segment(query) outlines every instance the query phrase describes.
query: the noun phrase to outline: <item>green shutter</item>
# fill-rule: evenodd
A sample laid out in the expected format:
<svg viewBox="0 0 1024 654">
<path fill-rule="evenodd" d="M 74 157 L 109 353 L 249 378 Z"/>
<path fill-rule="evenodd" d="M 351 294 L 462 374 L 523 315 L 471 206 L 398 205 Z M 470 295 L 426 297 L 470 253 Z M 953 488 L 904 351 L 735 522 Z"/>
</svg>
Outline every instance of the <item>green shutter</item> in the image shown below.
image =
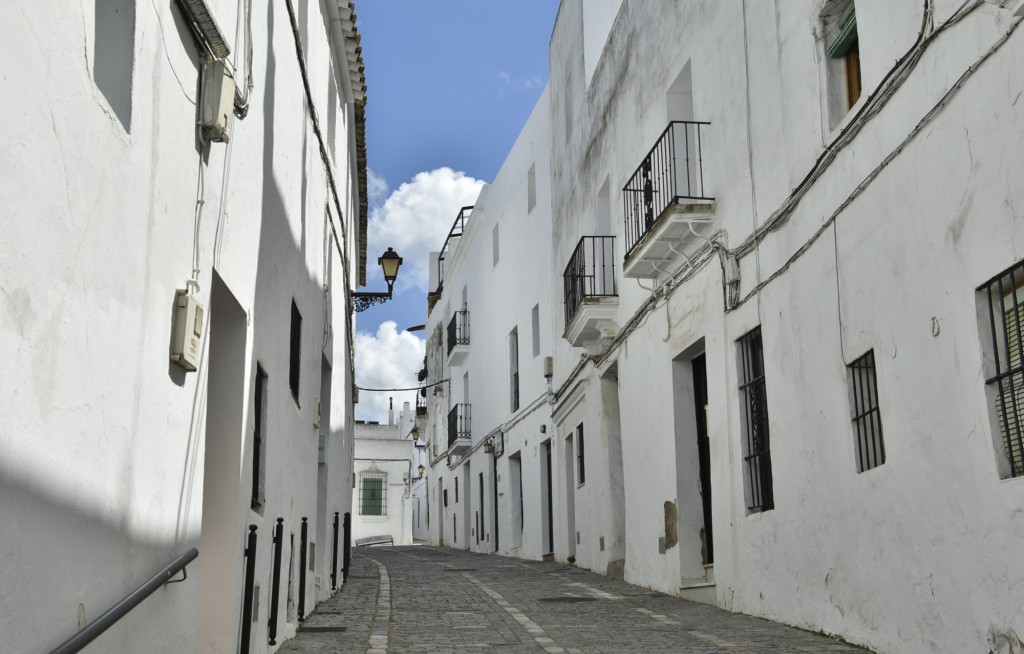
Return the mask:
<svg viewBox="0 0 1024 654">
<path fill-rule="evenodd" d="M 837 36 L 828 49 L 828 57 L 837 58 L 843 57 L 858 40 L 857 23 L 854 3 L 851 2 L 843 12 L 838 22 L 839 32 Z"/>
<path fill-rule="evenodd" d="M 362 495 L 361 514 L 366 515 L 383 515 L 383 480 L 378 478 L 364 478 L 362 481 Z"/>
</svg>

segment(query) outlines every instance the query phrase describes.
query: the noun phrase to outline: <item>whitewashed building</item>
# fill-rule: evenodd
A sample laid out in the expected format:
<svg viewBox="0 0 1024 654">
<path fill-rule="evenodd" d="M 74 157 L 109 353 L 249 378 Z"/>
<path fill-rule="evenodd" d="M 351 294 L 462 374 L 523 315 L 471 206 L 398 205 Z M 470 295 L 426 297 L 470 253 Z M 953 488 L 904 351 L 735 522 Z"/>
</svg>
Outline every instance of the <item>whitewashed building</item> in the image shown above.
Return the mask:
<svg viewBox="0 0 1024 654">
<path fill-rule="evenodd" d="M 7 372 L 0 384 L 0 518 L 5 534 L 0 543 L 0 631 L 6 653 L 48 652 L 193 547 L 199 550 L 183 582 L 161 587 L 89 646 L 96 652 L 271 652 L 294 633 L 301 618 L 343 581 L 335 563 L 337 521 L 352 505 L 353 364 L 350 293 L 365 281 L 366 178 L 363 118 L 365 87 L 351 1 L 321 3 L 208 0 L 151 3 L 87 0 L 57 9 L 44 3 L 5 3 L 0 9 L 0 62 L 4 102 L 0 104 L 0 288 L 0 349 Z"/>
<path fill-rule="evenodd" d="M 408 545 L 413 543 L 413 509 L 412 488 L 415 478 L 415 450 L 412 432 L 414 424 L 408 402 L 397 423 L 393 418 L 393 411 L 389 412 L 389 424 L 358 421 L 355 427 L 354 460 L 355 490 L 352 497 L 351 520 L 351 543 L 356 546 L 377 544 Z"/>
<path fill-rule="evenodd" d="M 551 40 L 550 86 L 539 106 L 549 109 L 549 180 L 535 182 L 550 194 L 551 228 L 531 233 L 532 249 L 491 262 L 488 233 L 518 233 L 523 221 L 516 194 L 501 202 L 486 188 L 454 250 L 444 252 L 441 293 L 431 299 L 428 383 L 450 378 L 451 394 L 437 393 L 429 407 L 438 491 L 450 491 L 444 532 L 430 532 L 435 542 L 487 551 L 497 530 L 497 551 L 533 558 L 545 554 L 658 590 L 838 636 L 882 652 L 1018 651 L 1024 628 L 1024 558 L 1015 555 L 1024 534 L 1019 508 L 1024 504 L 1021 339 L 1024 274 L 1024 191 L 1012 182 L 1024 172 L 1023 115 L 1016 106 L 1024 54 L 1014 3 L 901 0 L 801 0 L 785 3 L 637 0 L 562 0 Z M 502 397 L 509 373 L 500 360 L 512 325 L 494 321 L 478 329 L 476 316 L 507 316 L 541 287 L 552 293 L 539 312 L 551 324 L 553 372 L 546 408 L 532 412 L 521 456 L 538 446 L 542 475 L 530 479 L 518 513 L 508 409 L 485 398 Z M 446 352 L 444 326 L 464 300 L 458 280 L 467 280 L 472 336 L 461 351 Z M 472 403 L 471 438 L 444 446 L 457 403 Z M 476 543 L 477 507 L 490 507 L 496 492 L 496 526 L 484 519 L 483 542 Z M 510 283 L 496 276 L 501 264 L 517 271 Z M 481 451 L 490 441 L 500 453 L 492 464 Z M 463 492 L 453 508 L 451 489 L 458 480 Z M 478 472 L 484 473 L 482 502 L 477 497 Z M 520 523 L 525 543 L 512 544 Z M 486 485 L 496 467 L 496 491 Z"/>
<path fill-rule="evenodd" d="M 538 559 L 547 552 L 543 545 L 548 513 L 527 525 L 522 506 L 539 504 L 544 452 L 540 449 L 551 413 L 547 402 L 548 385 L 544 375 L 544 359 L 551 353 L 551 263 L 547 239 L 551 231 L 548 158 L 548 93 L 544 92 L 493 183 L 484 187 L 474 206 L 460 210 L 442 250 L 432 257 L 430 309 L 427 321 L 427 442 L 432 464 L 426 482 L 432 516 L 429 529 L 430 541 L 482 552 L 500 551 Z"/>
</svg>

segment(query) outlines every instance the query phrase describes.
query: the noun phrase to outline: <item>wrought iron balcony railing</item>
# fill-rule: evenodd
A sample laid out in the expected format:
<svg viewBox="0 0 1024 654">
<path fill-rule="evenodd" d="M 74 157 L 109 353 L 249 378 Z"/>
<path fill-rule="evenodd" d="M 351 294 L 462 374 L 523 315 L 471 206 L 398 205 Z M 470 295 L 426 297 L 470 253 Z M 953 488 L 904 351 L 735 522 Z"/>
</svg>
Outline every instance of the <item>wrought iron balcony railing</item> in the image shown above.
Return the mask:
<svg viewBox="0 0 1024 654">
<path fill-rule="evenodd" d="M 567 325 L 571 322 L 576 310 L 586 297 L 609 297 L 617 295 L 614 262 L 614 236 L 584 236 L 580 240 L 571 257 L 563 275 L 565 319 Z"/>
<path fill-rule="evenodd" d="M 423 393 L 425 392 L 425 388 L 417 395 L 416 404 L 416 415 L 422 416 L 427 414 L 427 400 Z"/>
<path fill-rule="evenodd" d="M 442 292 L 445 273 L 447 269 L 446 262 L 447 258 L 452 254 L 458 239 L 461 237 L 471 216 L 473 206 L 467 206 L 462 208 L 454 221 L 452 226 L 439 253 L 437 264 L 438 268 L 438 287 L 435 292 L 439 294 Z"/>
<path fill-rule="evenodd" d="M 463 310 L 461 311 L 456 311 L 448 325 L 447 330 L 447 353 L 451 354 L 452 350 L 458 345 L 468 345 L 470 342 L 470 331 L 469 310 Z"/>
<path fill-rule="evenodd" d="M 448 417 L 448 446 L 450 450 L 459 440 L 469 443 L 471 438 L 471 404 L 460 403 L 454 406 L 450 411 Z"/>
<path fill-rule="evenodd" d="M 626 248 L 625 257 L 629 255 L 644 236 L 655 224 L 666 208 L 683 200 L 713 200 L 705 194 L 702 159 L 702 128 L 711 123 L 690 121 L 671 121 L 623 189 L 624 199 Z"/>
</svg>

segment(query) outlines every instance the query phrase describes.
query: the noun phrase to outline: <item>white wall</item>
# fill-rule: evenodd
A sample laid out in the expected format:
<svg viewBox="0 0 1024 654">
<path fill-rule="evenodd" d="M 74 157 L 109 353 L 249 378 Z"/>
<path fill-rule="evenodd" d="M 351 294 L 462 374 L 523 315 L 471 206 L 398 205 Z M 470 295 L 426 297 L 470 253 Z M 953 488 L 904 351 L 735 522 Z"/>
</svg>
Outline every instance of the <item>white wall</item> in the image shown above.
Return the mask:
<svg viewBox="0 0 1024 654">
<path fill-rule="evenodd" d="M 0 382 L 5 419 L 0 427 L 0 517 L 11 531 L 0 546 L 0 557 L 19 563 L 3 572 L 3 587 L 19 589 L 0 598 L 0 627 L 7 651 L 26 652 L 54 647 L 192 545 L 200 548 L 186 582 L 161 589 L 93 644 L 97 651 L 236 651 L 242 598 L 242 545 L 250 523 L 258 526 L 257 568 L 260 614 L 252 630 L 252 652 L 267 652 L 271 530 L 277 516 L 284 519 L 286 548 L 295 534 L 292 605 L 283 586 L 278 643 L 295 631 L 301 517 L 310 519 L 310 542 L 316 542 L 318 433 L 328 433 L 324 515 L 345 511 L 351 502 L 351 373 L 345 288 L 357 271 L 345 269 L 324 234 L 325 175 L 308 121 L 285 4 L 253 7 L 254 90 L 247 119 L 235 121 L 230 143 L 196 146 L 198 52 L 178 5 L 125 3 L 116 14 L 97 9 L 111 4 L 87 2 L 56 14 L 41 6 L 0 9 L 5 88 L 17 101 L 0 106 L 0 190 L 4 198 L 0 265 L 4 272 L 0 346 L 13 373 Z M 175 289 L 183 288 L 194 267 L 204 314 L 200 370 L 187 374 L 168 360 Z M 314 96 L 321 115 L 346 113 L 329 74 L 331 53 L 321 14 L 298 2 Z M 250 509 L 254 379 L 257 362 L 268 374 L 266 501 L 256 510 Z M 349 260 L 354 260 L 358 209 L 346 145 L 355 123 L 339 122 L 333 130 Z M 303 314 L 299 399 L 288 392 L 290 303 L 294 299 Z M 317 560 L 306 582 L 306 611 L 328 591 L 329 544 L 316 543 Z M 235 54 L 245 51 L 243 37 L 235 34 L 237 4 L 221 0 L 210 5 Z M 324 358 L 330 363 L 331 390 L 337 399 L 316 429 L 314 412 Z M 324 340 L 325 305 L 334 337 Z M 196 218 L 199 171 L 204 201 Z M 241 80 L 242 57 L 232 56 Z"/>
<path fill-rule="evenodd" d="M 461 522 L 456 546 L 490 551 L 489 542 L 477 544 L 463 518 L 480 504 L 464 475 L 491 474 L 482 439 L 500 434 L 505 449 L 498 462 L 499 552 L 535 559 L 547 554 L 543 442 L 552 439 L 554 557 L 684 597 L 695 582 L 711 583 L 711 596 L 720 606 L 831 634 L 889 653 L 988 651 L 1024 629 L 1021 561 L 1008 555 L 1024 535 L 1013 507 L 1021 505 L 1024 481 L 1001 480 L 984 385 L 985 336 L 980 328 L 975 288 L 1022 259 L 1019 189 L 1011 184 L 1024 163 L 1012 136 L 1022 128 L 1014 105 L 1023 53 L 1016 34 L 1000 46 L 999 35 L 1012 27 L 1006 14 L 985 4 L 932 40 L 906 82 L 873 118 L 862 125 L 855 116 L 919 36 L 920 2 L 857 1 L 863 92 L 852 112 L 836 111 L 817 0 L 774 5 L 746 2 L 631 2 L 561 3 L 551 43 L 551 86 L 546 95 L 549 158 L 536 173 L 551 208 L 550 233 L 530 224 L 515 187 L 536 111 L 495 182 L 481 193 L 471 223 L 448 264 L 443 292 L 428 319 L 428 382 L 451 377 L 451 387 L 431 397 L 428 419 L 433 458 L 430 487 L 450 489 L 444 532 L 431 524 L 430 539 L 453 546 L 452 515 Z M 585 351 L 565 341 L 561 272 L 581 236 L 601 234 L 602 189 L 606 183 L 618 262 L 625 256 L 622 189 L 673 115 L 674 81 L 689 71 L 694 119 L 708 122 L 701 144 L 704 184 L 714 199 L 715 251 L 704 250 L 691 267 L 678 257 L 679 278 L 636 281 L 618 273 L 617 334 Z M 762 330 L 775 509 L 750 513 L 745 496 L 744 429 L 736 340 L 758 325 Z M 541 378 L 524 369 L 524 404 L 541 395 L 547 406 L 520 417 L 508 408 L 507 333 L 519 324 L 522 355 L 525 296 L 547 285 L 547 341 L 556 366 L 550 396 Z M 846 365 L 871 348 L 875 352 L 887 462 L 857 474 Z M 705 573 L 701 495 L 691 361 L 706 356 L 714 565 Z M 465 369 L 473 408 L 473 447 L 465 459 L 446 459 L 445 417 L 451 403 L 463 401 Z M 447 367 L 444 329 L 467 281 L 473 339 L 463 367 Z M 785 221 L 752 238 L 783 205 L 831 141 L 849 127 L 859 130 L 813 182 Z M 586 436 L 587 482 L 578 486 L 566 438 L 581 423 Z M 730 255 L 737 258 L 739 304 L 726 306 L 723 271 Z M 961 4 L 944 0 L 933 3 L 936 26 L 949 19 Z M 520 232 L 534 244 L 551 239 L 550 257 L 514 244 Z M 522 532 L 516 525 L 520 460 L 524 510 Z M 499 224 L 501 261 L 492 265 L 491 234 Z M 595 22 L 611 31 L 595 47 Z M 460 503 L 453 501 L 454 478 L 460 478 Z M 960 90 L 952 88 L 965 71 L 971 71 Z M 926 115 L 926 129 L 907 138 Z M 998 53 L 976 65 L 993 44 Z"/>
<path fill-rule="evenodd" d="M 499 551 L 529 552 L 531 558 L 541 557 L 539 497 L 523 497 L 528 507 L 521 543 L 513 546 L 507 458 L 521 451 L 525 494 L 532 494 L 538 486 L 524 481 L 539 476 L 538 458 L 531 453 L 541 439 L 540 427 L 547 429 L 547 382 L 543 375 L 543 359 L 552 352 L 551 258 L 546 248 L 538 247 L 538 239 L 550 231 L 550 211 L 547 90 L 542 95 L 495 180 L 483 189 L 455 252 L 447 256 L 443 292 L 427 319 L 429 383 L 449 377 L 452 384 L 439 386 L 437 395 L 428 393 L 431 466 L 428 486 L 432 494 L 430 540 L 482 552 Z M 450 407 L 468 400 L 472 410 L 472 453 L 447 460 L 447 414 Z M 471 340 L 467 357 L 452 367 L 447 362 L 446 328 L 455 310 L 461 310 L 464 287 L 470 316 Z M 519 408 L 512 410 L 509 335 L 516 328 L 518 335 Z M 497 459 L 483 448 L 484 441 L 503 437 L 503 452 Z M 536 355 L 534 345 L 533 308 L 538 308 Z M 498 261 L 494 262 L 493 233 L 498 225 Z M 498 477 L 498 521 L 495 525 L 495 473 Z M 530 169 L 534 180 L 534 205 L 530 206 Z M 448 508 L 443 508 L 443 493 L 436 492 L 439 487 L 448 490 Z M 484 499 L 481 506 L 479 484 L 483 473 Z M 455 501 L 455 478 L 459 478 L 459 499 Z M 469 388 L 463 382 L 469 372 Z"/>
<path fill-rule="evenodd" d="M 395 545 L 407 545 L 412 543 L 413 505 L 411 494 L 412 477 L 416 477 L 413 442 L 401 424 L 383 425 L 357 423 L 355 434 L 354 470 L 356 485 L 352 495 L 352 541 L 354 546 L 357 539 L 366 537 L 390 535 Z M 385 515 L 364 515 L 361 510 L 360 495 L 363 474 L 386 474 Z"/>
<path fill-rule="evenodd" d="M 1012 36 L 920 134 L 906 145 L 813 245 L 751 301 L 725 313 L 720 266 L 715 260 L 672 290 L 616 348 L 601 352 L 591 372 L 570 378 L 579 355 L 563 343 L 556 352 L 555 386 L 559 393 L 583 383 L 588 415 L 597 390 L 592 378 L 615 361 L 619 380 L 626 505 L 626 579 L 673 593 L 695 570 L 693 464 L 676 450 L 672 361 L 701 341 L 707 356 L 718 601 L 725 607 L 843 636 L 884 652 L 983 651 L 991 633 L 1022 632 L 1021 597 L 1008 582 L 1024 572 L 1000 554 L 1023 533 L 1006 511 L 1020 500 L 1021 483 L 998 480 L 985 395 L 974 288 L 1024 256 L 1009 236 L 1024 229 L 1014 214 L 1018 191 L 997 181 L 1020 166 L 1019 150 L 1005 145 L 1016 119 L 1009 109 L 1015 94 L 1001 80 L 1021 68 L 1020 43 Z M 825 75 L 817 26 L 819 3 L 799 2 L 773 8 L 756 3 L 625 3 L 584 96 L 577 3 L 563 2 L 551 44 L 552 188 L 556 270 L 581 235 L 591 233 L 594 200 L 605 178 L 620 190 L 666 124 L 666 93 L 682 68 L 691 66 L 695 119 L 712 121 L 703 144 L 705 181 L 716 198 L 716 222 L 733 250 L 777 209 L 850 117 L 833 126 L 817 81 Z M 741 297 L 782 268 L 856 187 L 899 143 L 1008 24 L 1005 16 L 985 5 L 935 40 L 905 86 L 837 158 L 784 225 L 740 258 Z M 760 323 L 764 337 L 776 509 L 748 515 L 744 504 L 742 434 L 735 340 Z M 914 42 L 920 22 L 920 2 L 879 3 L 861 0 L 857 5 L 865 101 L 895 61 Z M 878 469 L 856 474 L 845 365 L 871 348 L 875 349 L 888 460 Z M 627 325 L 651 293 L 631 280 L 621 280 L 618 326 Z M 680 545 L 660 555 L 657 538 L 665 535 L 665 501 L 678 507 Z M 985 588 L 986 608 L 979 612 L 956 587 Z M 957 3 L 938 2 L 935 20 L 947 20 Z M 622 237 L 622 203 L 612 200 L 613 221 Z M 586 524 L 577 495 L 576 528 Z"/>
</svg>

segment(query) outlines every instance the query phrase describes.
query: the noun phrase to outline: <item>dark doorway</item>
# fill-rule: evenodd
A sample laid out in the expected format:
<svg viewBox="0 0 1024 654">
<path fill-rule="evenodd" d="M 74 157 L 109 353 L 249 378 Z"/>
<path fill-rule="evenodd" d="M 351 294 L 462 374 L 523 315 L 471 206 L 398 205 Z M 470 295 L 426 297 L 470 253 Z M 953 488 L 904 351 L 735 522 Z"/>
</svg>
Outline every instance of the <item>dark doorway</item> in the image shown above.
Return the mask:
<svg viewBox="0 0 1024 654">
<path fill-rule="evenodd" d="M 551 441 L 549 440 L 544 442 L 543 446 L 544 470 L 544 481 L 546 500 L 546 526 L 545 541 L 546 549 L 545 553 L 550 554 L 554 553 L 553 507 L 553 487 L 551 455 L 552 451 L 551 446 Z"/>
<path fill-rule="evenodd" d="M 700 488 L 703 512 L 704 564 L 714 564 L 713 548 L 712 515 L 712 493 L 710 467 L 710 456 L 707 417 L 707 410 L 708 398 L 705 355 L 701 354 L 692 360 L 695 411 L 698 447 Z"/>
</svg>

